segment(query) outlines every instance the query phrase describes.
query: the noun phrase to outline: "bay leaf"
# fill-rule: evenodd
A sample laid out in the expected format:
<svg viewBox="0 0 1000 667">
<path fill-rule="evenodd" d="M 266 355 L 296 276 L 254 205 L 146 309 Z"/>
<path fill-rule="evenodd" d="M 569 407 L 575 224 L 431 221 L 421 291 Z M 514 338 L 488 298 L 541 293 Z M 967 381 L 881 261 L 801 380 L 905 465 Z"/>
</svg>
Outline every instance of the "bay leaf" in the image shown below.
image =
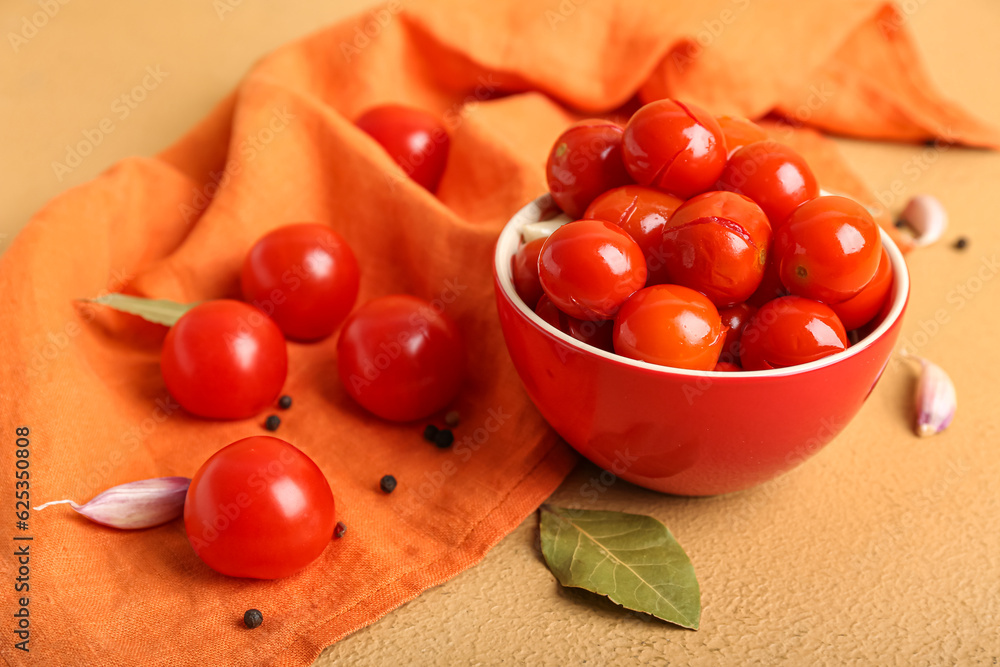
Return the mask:
<svg viewBox="0 0 1000 667">
<path fill-rule="evenodd" d="M 581 588 L 602 595 L 629 609 L 646 613 L 686 628 L 697 629 L 701 613 L 700 592 L 693 566 L 685 552 L 664 524 L 651 516 L 605 511 L 577 510 L 544 505 L 540 509 L 540 531 L 542 552 L 548 566 L 563 586 Z"/>
<path fill-rule="evenodd" d="M 150 299 L 117 293 L 110 293 L 91 299 L 80 299 L 80 301 L 108 306 L 117 310 L 138 316 L 151 322 L 168 326 L 172 326 L 185 313 L 199 303 L 184 304 L 162 299 Z"/>
</svg>

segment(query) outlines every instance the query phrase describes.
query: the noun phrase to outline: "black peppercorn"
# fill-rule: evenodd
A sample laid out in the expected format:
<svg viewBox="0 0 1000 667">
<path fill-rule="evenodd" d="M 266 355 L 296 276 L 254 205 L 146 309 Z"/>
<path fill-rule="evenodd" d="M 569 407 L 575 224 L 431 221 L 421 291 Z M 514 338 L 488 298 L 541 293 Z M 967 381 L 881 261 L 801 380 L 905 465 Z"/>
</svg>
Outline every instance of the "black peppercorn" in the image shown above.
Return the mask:
<svg viewBox="0 0 1000 667">
<path fill-rule="evenodd" d="M 432 424 L 428 424 L 425 428 L 423 435 L 425 440 L 432 443 L 436 442 L 436 438 L 438 434 L 439 430 L 436 426 Z"/>
<path fill-rule="evenodd" d="M 264 426 L 266 430 L 271 431 L 276 431 L 279 427 L 281 423 L 281 419 L 276 415 L 271 415 L 266 418 Z"/>
<path fill-rule="evenodd" d="M 968 245 L 968 239 L 965 237 L 959 237 L 954 243 L 954 248 L 960 250 L 965 249 Z"/>
<path fill-rule="evenodd" d="M 380 483 L 380 487 L 382 491 L 388 494 L 393 492 L 397 485 L 396 479 L 391 475 L 386 475 L 381 478 Z"/>
<path fill-rule="evenodd" d="M 338 521 L 335 527 L 333 534 L 334 538 L 342 538 L 346 531 L 346 525 L 342 522 Z"/>
<path fill-rule="evenodd" d="M 283 410 L 291 407 L 292 403 L 292 398 L 287 395 L 282 395 L 279 399 L 278 403 L 278 407 Z"/>
<path fill-rule="evenodd" d="M 245 612 L 243 619 L 245 626 L 250 629 L 254 629 L 262 624 L 263 618 L 262 613 L 256 609 L 250 609 Z"/>
<path fill-rule="evenodd" d="M 444 418 L 444 421 L 447 426 L 453 428 L 457 426 L 460 422 L 460 413 L 456 410 L 452 410 L 447 413 Z"/>
<path fill-rule="evenodd" d="M 436 434 L 434 440 L 435 445 L 440 448 L 448 448 L 453 444 L 454 440 L 453 432 L 449 429 L 440 429 Z"/>
</svg>

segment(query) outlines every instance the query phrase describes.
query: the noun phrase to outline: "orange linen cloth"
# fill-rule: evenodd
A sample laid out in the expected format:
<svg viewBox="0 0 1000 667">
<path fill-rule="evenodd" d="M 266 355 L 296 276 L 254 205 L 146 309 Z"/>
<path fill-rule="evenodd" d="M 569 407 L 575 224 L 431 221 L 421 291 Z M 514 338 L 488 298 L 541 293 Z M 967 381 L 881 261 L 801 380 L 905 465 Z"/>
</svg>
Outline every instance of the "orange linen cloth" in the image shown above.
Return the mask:
<svg viewBox="0 0 1000 667">
<path fill-rule="evenodd" d="M 74 299 L 118 290 L 187 302 L 238 295 L 237 272 L 249 247 L 266 231 L 293 221 L 323 221 L 347 237 L 363 271 L 359 302 L 401 291 L 444 302 L 468 340 L 468 380 L 454 407 L 462 413 L 455 448 L 443 451 L 421 441 L 422 424 L 394 425 L 369 416 L 348 397 L 336 378 L 335 338 L 311 345 L 291 344 L 287 392 L 295 398 L 278 433 L 311 456 L 329 478 L 346 531 L 311 567 L 288 579 L 269 582 L 226 578 L 201 563 L 188 544 L 181 520 L 146 531 L 126 532 L 98 527 L 61 506 L 31 514 L 28 531 L 7 530 L 34 541 L 9 542 L 2 555 L 6 587 L 19 569 L 13 545 L 30 544 L 30 656 L 14 649 L 8 615 L 0 655 L 16 665 L 30 658 L 40 664 L 308 664 L 323 648 L 476 562 L 555 490 L 576 460 L 530 405 L 504 349 L 493 303 L 491 273 L 493 243 L 503 223 L 521 206 L 546 190 L 543 162 L 554 139 L 572 118 L 666 95 L 681 97 L 722 113 L 777 117 L 774 132 L 806 153 L 824 186 L 871 198 L 826 140 L 801 125 L 865 137 L 914 140 L 938 136 L 976 146 L 998 146 L 998 134 L 943 100 L 927 85 L 899 11 L 874 1 L 692 0 L 671 3 L 597 0 L 475 3 L 455 1 L 392 3 L 281 49 L 256 64 L 234 93 L 178 143 L 155 158 L 128 158 L 92 182 L 59 196 L 36 215 L 0 260 L 3 495 L 14 497 L 15 427 L 29 426 L 31 503 L 67 498 L 84 501 L 112 485 L 156 476 L 191 475 L 214 451 L 236 439 L 263 432 L 260 419 L 214 423 L 189 417 L 169 399 L 157 366 L 164 329 L 106 309 L 79 305 Z M 388 101 L 434 110 L 447 122 L 452 138 L 450 161 L 436 198 L 416 185 L 351 121 L 365 109 Z M 243 611 L 261 608 L 265 623 L 251 633 L 241 626 Z M 400 481 L 395 494 L 381 494 L 377 481 L 389 472 Z"/>
</svg>

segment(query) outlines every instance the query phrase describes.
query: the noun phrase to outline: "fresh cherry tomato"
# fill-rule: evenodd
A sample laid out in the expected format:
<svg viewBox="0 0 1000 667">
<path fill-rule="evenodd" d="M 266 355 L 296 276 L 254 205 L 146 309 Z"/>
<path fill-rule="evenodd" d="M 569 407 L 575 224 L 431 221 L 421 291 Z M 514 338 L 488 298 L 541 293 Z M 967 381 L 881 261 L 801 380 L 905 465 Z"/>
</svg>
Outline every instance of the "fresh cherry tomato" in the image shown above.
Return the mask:
<svg viewBox="0 0 1000 667">
<path fill-rule="evenodd" d="M 647 271 L 642 251 L 636 242 L 621 228 L 609 222 L 597 220 L 581 220 L 560 226 L 546 239 L 539 256 L 539 277 L 544 291 L 560 310 L 578 319 L 595 321 L 610 319 L 625 300 L 646 283 Z"/>
<path fill-rule="evenodd" d="M 718 307 L 724 307 L 745 301 L 758 287 L 762 278 L 771 240 L 771 230 L 767 218 L 758 206 L 748 198 L 731 192 L 714 191 L 699 195 L 687 201 L 672 215 L 663 231 L 663 247 L 666 263 L 666 273 L 671 282 L 689 287 L 703 293 Z"/>
<path fill-rule="evenodd" d="M 888 254 L 883 246 L 880 263 L 875 275 L 869 283 L 855 296 L 843 302 L 830 304 L 831 309 L 837 314 L 847 331 L 859 328 L 871 321 L 878 314 L 887 300 L 893 281 L 891 262 Z"/>
<path fill-rule="evenodd" d="M 252 247 L 243 264 L 241 283 L 244 299 L 262 310 L 272 318 L 287 338 L 302 341 L 318 340 L 329 336 L 349 313 L 355 302 L 359 287 L 359 268 L 354 254 L 341 236 L 325 225 L 312 223 L 302 223 L 281 227 L 265 235 Z"/>
<path fill-rule="evenodd" d="M 548 157 L 546 168 L 547 181 L 553 200 L 567 215 L 575 219 L 581 217 L 592 200 L 605 191 L 632 182 L 622 162 L 622 144 L 623 128 L 610 121 L 590 119 L 581 121 L 573 125 L 558 137 Z"/>
<path fill-rule="evenodd" d="M 543 293 L 538 273 L 538 256 L 544 243 L 545 238 L 539 238 L 521 245 L 512 258 L 512 275 L 515 291 L 528 307 L 534 309 Z"/>
<path fill-rule="evenodd" d="M 769 135 L 759 126 L 745 118 L 724 115 L 715 117 L 723 133 L 729 157 L 742 147 L 752 143 L 766 140 Z"/>
<path fill-rule="evenodd" d="M 665 255 L 663 251 L 663 230 L 669 218 L 683 202 L 678 197 L 656 189 L 635 185 L 626 185 L 606 192 L 595 199 L 586 210 L 584 218 L 602 220 L 616 224 L 628 233 L 638 244 L 646 258 L 647 270 L 647 285 L 667 282 Z"/>
<path fill-rule="evenodd" d="M 779 262 L 778 272 L 782 282 L 791 293 L 826 303 L 836 303 L 847 300 L 860 292 L 873 278 L 878 268 L 882 250 L 879 228 L 868 211 L 861 205 L 847 198 L 835 196 L 825 196 L 808 201 L 797 208 L 776 232 L 774 253 Z"/>
<path fill-rule="evenodd" d="M 278 326 L 261 311 L 250 305 L 234 300 L 217 300 L 203 303 L 186 312 L 170 329 L 164 341 L 160 362 L 162 375 L 169 392 L 185 410 L 195 415 L 212 419 L 241 419 L 254 416 L 271 404 L 278 397 L 287 376 L 287 352 L 285 340 Z"/>
<path fill-rule="evenodd" d="M 723 327 L 727 329 L 726 338 L 720 358 L 724 361 L 732 363 L 738 363 L 739 355 L 739 344 L 744 330 L 749 320 L 758 309 L 754 306 L 744 302 L 720 310 L 719 314 Z"/>
<path fill-rule="evenodd" d="M 329 483 L 320 469 L 306 454 L 283 440 L 267 436 L 252 436 L 232 443 L 216 452 L 196 472 L 187 491 L 184 507 L 184 523 L 189 542 L 203 562 L 215 570 L 228 576 L 267 579 L 286 577 L 302 569 L 318 558 L 332 538 L 335 522 L 335 502 Z"/>
<path fill-rule="evenodd" d="M 819 193 L 817 181 L 807 163 L 797 152 L 782 144 L 768 140 L 749 144 L 736 151 L 729 159 L 719 179 L 718 188 L 745 195 L 757 203 L 765 213 L 776 230 L 782 226 L 792 212 L 801 204 L 817 197 Z"/>
<path fill-rule="evenodd" d="M 400 105 L 389 104 L 369 109 L 357 119 L 356 125 L 382 145 L 397 164 L 416 182 L 432 193 L 437 190 L 448 159 L 450 140 L 447 130 L 437 117 L 425 111 Z"/>
<path fill-rule="evenodd" d="M 703 295 L 691 289 L 676 285 L 655 285 L 639 290 L 621 307 L 615 319 L 614 334 L 614 350 L 620 355 L 660 365 L 696 370 L 714 370 L 725 340 L 725 333 L 715 306 Z"/>
<path fill-rule="evenodd" d="M 357 402 L 374 414 L 388 420 L 404 422 L 427 417 L 447 406 L 459 392 L 464 372 L 464 349 L 457 325 L 443 311 L 441 302 L 430 303 L 410 295 L 392 295 L 375 299 L 360 307 L 348 317 L 341 331 L 337 347 L 339 376 L 344 387 Z"/>
<path fill-rule="evenodd" d="M 739 372 L 742 370 L 741 367 L 731 362 L 719 361 L 713 370 L 716 372 Z"/>
<path fill-rule="evenodd" d="M 664 190 L 685 199 L 710 189 L 720 176 L 726 163 L 727 153 L 723 132 L 715 118 L 696 106 L 683 104 L 674 100 L 665 99 L 652 102 L 638 109 L 626 125 L 622 144 L 625 167 L 636 182 Z"/>
<path fill-rule="evenodd" d="M 847 346 L 846 333 L 842 324 L 832 309 L 825 304 L 798 296 L 785 296 L 766 303 L 752 316 L 741 337 L 740 358 L 743 369 L 750 371 L 793 366 L 817 360 L 844 350 Z"/>
<path fill-rule="evenodd" d="M 554 305 L 547 295 L 543 294 L 535 309 L 536 314 L 553 327 L 584 343 L 609 352 L 613 352 L 613 320 L 595 321 L 583 321 L 565 314 Z"/>
</svg>

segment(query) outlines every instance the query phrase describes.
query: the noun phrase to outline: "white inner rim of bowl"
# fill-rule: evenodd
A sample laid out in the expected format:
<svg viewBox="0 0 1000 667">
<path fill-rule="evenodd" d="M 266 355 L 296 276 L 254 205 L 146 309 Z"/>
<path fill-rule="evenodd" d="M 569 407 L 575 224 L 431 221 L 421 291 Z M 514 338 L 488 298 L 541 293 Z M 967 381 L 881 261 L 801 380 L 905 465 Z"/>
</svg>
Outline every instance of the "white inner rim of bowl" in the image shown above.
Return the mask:
<svg viewBox="0 0 1000 667">
<path fill-rule="evenodd" d="M 545 331 L 581 351 L 601 357 L 613 362 L 647 370 L 694 377 L 727 377 L 735 379 L 744 378 L 784 376 L 807 372 L 828 366 L 859 353 L 885 334 L 901 315 L 909 288 L 909 278 L 903 255 L 884 229 L 879 228 L 883 244 L 889 255 L 893 271 L 892 306 L 885 320 L 870 334 L 844 351 L 812 362 L 790 367 L 760 371 L 725 372 L 719 371 L 698 371 L 659 365 L 633 359 L 604 351 L 581 342 L 550 325 L 528 308 L 515 291 L 512 279 L 511 259 L 520 244 L 522 226 L 539 221 L 545 212 L 555 209 L 548 194 L 538 198 L 524 207 L 505 225 L 498 238 L 494 257 L 496 273 L 504 293 L 525 316 Z M 831 193 L 820 191 L 824 195 Z"/>
</svg>

